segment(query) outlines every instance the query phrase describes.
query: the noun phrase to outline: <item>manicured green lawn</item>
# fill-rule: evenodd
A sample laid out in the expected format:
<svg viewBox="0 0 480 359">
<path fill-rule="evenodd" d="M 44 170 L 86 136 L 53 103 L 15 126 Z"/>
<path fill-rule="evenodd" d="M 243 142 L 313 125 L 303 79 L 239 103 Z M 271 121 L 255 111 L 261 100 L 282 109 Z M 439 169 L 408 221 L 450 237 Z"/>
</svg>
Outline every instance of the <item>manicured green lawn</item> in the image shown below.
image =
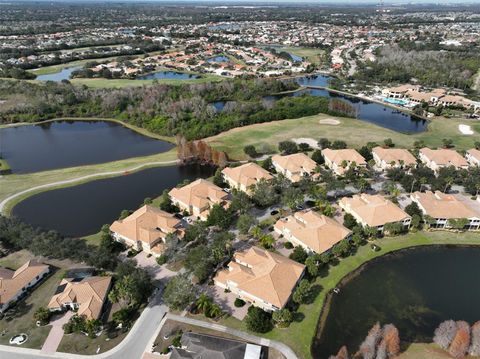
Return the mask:
<svg viewBox="0 0 480 359">
<path fill-rule="evenodd" d="M 339 264 L 330 268 L 328 274 L 324 277 L 318 277 L 314 284 L 320 287 L 321 291 L 312 304 L 305 305 L 301 305 L 299 309 L 300 316 L 304 316 L 303 320 L 299 321 L 295 321 L 286 329 L 275 329 L 264 335 L 267 338 L 282 342 L 290 346 L 297 354 L 299 358 L 306 359 L 311 358 L 310 348 L 313 340 L 316 334 L 317 325 L 320 315 L 327 293 L 337 286 L 343 277 L 357 269 L 366 262 L 372 259 L 393 251 L 409 247 L 438 244 L 471 244 L 480 245 L 480 237 L 478 233 L 465 233 L 457 234 L 446 232 L 418 232 L 398 237 L 378 239 L 374 242 L 382 249 L 377 252 L 372 251 L 369 245 L 362 246 L 354 256 L 348 257 L 340 260 Z M 220 320 L 221 324 L 242 330 L 247 331 L 244 323 L 232 317 Z M 413 359 L 414 357 L 405 357 Z"/>
<path fill-rule="evenodd" d="M 120 343 L 126 336 L 129 332 L 125 332 L 113 338 L 108 338 L 106 334 L 102 333 L 99 337 L 94 338 L 90 338 L 83 334 L 79 333 L 75 333 L 67 335 L 64 335 L 57 351 L 59 352 L 72 353 L 84 355 L 92 355 L 96 354 L 97 349 L 100 348 L 99 354 L 111 349 Z"/>
<path fill-rule="evenodd" d="M 233 129 L 206 139 L 210 143 L 216 148 L 226 152 L 233 159 L 247 159 L 242 149 L 247 145 L 255 145 L 257 149 L 261 151 L 263 146 L 276 150 L 277 146 L 280 141 L 298 138 L 312 138 L 316 140 L 323 137 L 333 140 L 345 140 L 350 147 L 358 148 L 370 141 L 381 143 L 387 138 L 391 138 L 397 147 L 412 148 L 415 140 L 423 140 L 427 146 L 434 147 L 442 146 L 442 138 L 451 138 L 457 149 L 465 150 L 473 147 L 475 141 L 478 141 L 480 133 L 480 125 L 474 124 L 473 129 L 477 131 L 477 135 L 470 136 L 461 134 L 457 127 L 460 123 L 472 125 L 472 122 L 456 119 L 436 119 L 431 121 L 427 131 L 415 134 L 404 134 L 363 121 L 347 118 L 338 118 L 322 114 L 313 116 L 263 123 Z M 338 119 L 341 123 L 337 125 L 320 124 L 319 120 L 328 119 Z"/>
<path fill-rule="evenodd" d="M 284 47 L 278 50 L 279 51 L 285 51 L 293 54 L 298 56 L 306 58 L 309 62 L 316 64 L 320 63 L 321 62 L 320 57 L 324 55 L 324 51 L 320 49 L 301 47 Z"/>
</svg>

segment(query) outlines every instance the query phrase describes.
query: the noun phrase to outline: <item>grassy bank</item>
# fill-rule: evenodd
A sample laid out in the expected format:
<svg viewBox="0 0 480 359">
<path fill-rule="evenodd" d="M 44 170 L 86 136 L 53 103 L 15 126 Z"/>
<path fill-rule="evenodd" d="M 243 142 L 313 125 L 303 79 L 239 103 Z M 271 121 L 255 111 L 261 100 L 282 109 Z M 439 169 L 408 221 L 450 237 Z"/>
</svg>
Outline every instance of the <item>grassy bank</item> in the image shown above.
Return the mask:
<svg viewBox="0 0 480 359">
<path fill-rule="evenodd" d="M 277 340 L 283 342 L 291 347 L 301 359 L 307 359 L 312 358 L 310 350 L 313 340 L 316 334 L 317 326 L 324 303 L 328 292 L 335 288 L 342 279 L 348 274 L 357 269 L 370 260 L 394 251 L 410 247 L 441 244 L 471 244 L 480 245 L 480 239 L 478 233 L 470 233 L 454 234 L 446 232 L 418 232 L 403 236 L 391 238 L 385 238 L 375 241 L 382 249 L 377 252 L 372 251 L 369 244 L 359 248 L 355 255 L 341 260 L 338 265 L 331 267 L 327 276 L 316 279 L 315 284 L 323 288 L 312 304 L 300 305 L 299 312 L 304 318 L 300 321 L 295 321 L 286 329 L 275 329 L 264 335 L 267 338 Z M 220 323 L 240 330 L 247 331 L 244 323 L 232 317 L 220 320 Z M 405 356 L 405 358 L 412 359 L 419 359 L 424 357 Z"/>
<path fill-rule="evenodd" d="M 232 159 L 247 159 L 242 149 L 247 145 L 255 145 L 259 151 L 264 146 L 275 149 L 280 141 L 296 138 L 312 138 L 316 140 L 323 137 L 333 140 L 345 140 L 349 146 L 358 148 L 370 141 L 381 143 L 385 138 L 391 138 L 397 147 L 412 148 L 415 141 L 423 140 L 427 146 L 434 147 L 442 146 L 442 138 L 448 138 L 452 139 L 458 150 L 465 150 L 473 147 L 474 142 L 478 137 L 480 126 L 476 126 L 465 120 L 453 119 L 440 119 L 432 120 L 426 132 L 412 134 L 404 134 L 363 121 L 347 118 L 336 118 L 322 114 L 313 116 L 251 125 L 233 129 L 207 139 L 209 143 L 219 150 L 226 151 Z M 462 135 L 458 129 L 458 125 L 463 123 L 472 125 L 472 129 L 477 130 L 477 136 Z M 331 118 L 341 121 L 339 125 L 320 124 L 319 120 Z"/>
<path fill-rule="evenodd" d="M 77 178 L 106 172 L 127 171 L 136 166 L 145 165 L 142 169 L 159 166 L 158 164 L 149 164 L 153 162 L 168 162 L 176 160 L 176 148 L 167 152 L 143 157 L 138 157 L 117 161 L 101 164 L 73 167 L 41 172 L 26 174 L 13 174 L 0 178 L 0 201 L 14 194 L 33 187 Z M 15 205 L 29 196 L 48 190 L 76 185 L 97 179 L 118 176 L 118 174 L 105 174 L 107 175 L 78 181 L 74 183 L 39 189 L 35 191 L 29 192 L 21 196 L 16 197 L 7 203 L 4 209 L 4 213 L 9 214 Z"/>
<path fill-rule="evenodd" d="M 277 50 L 278 51 L 285 51 L 290 53 L 307 59 L 307 61 L 311 62 L 312 63 L 317 64 L 321 63 L 321 58 L 324 54 L 324 51 L 319 49 L 314 48 L 298 47 L 284 47 Z"/>
</svg>

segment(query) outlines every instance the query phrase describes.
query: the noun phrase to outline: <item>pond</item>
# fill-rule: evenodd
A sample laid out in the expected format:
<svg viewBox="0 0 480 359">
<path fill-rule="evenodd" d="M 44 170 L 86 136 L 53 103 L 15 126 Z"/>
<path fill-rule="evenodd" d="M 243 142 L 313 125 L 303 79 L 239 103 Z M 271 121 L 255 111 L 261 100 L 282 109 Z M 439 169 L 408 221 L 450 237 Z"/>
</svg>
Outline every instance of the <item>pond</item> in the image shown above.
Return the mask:
<svg viewBox="0 0 480 359">
<path fill-rule="evenodd" d="M 296 55 L 292 53 L 288 53 L 290 56 L 293 62 L 302 62 L 303 60 L 304 59 L 300 56 Z"/>
<path fill-rule="evenodd" d="M 11 127 L 0 129 L 0 151 L 11 167 L 13 173 L 25 173 L 91 164 L 101 163 L 164 152 L 173 148 L 173 144 L 144 136 L 117 123 L 108 121 L 54 121 L 42 124 Z"/>
<path fill-rule="evenodd" d="M 378 321 L 382 324 L 392 323 L 399 329 L 401 340 L 408 342 L 431 342 L 435 328 L 443 321 L 448 319 L 463 320 L 472 323 L 480 319 L 480 286 L 476 285 L 478 273 L 480 269 L 480 248 L 470 247 L 437 246 L 420 248 L 403 251 L 379 259 L 371 264 L 340 288 L 340 294 L 334 294 L 321 338 L 318 332 L 312 347 L 312 354 L 315 359 L 324 359 L 337 352 L 341 346 L 347 345 L 350 353 L 355 352 L 371 327 Z"/>
<path fill-rule="evenodd" d="M 230 62 L 230 60 L 227 56 L 223 55 L 220 55 L 207 59 L 207 62 L 213 63 L 216 62 Z"/>
<path fill-rule="evenodd" d="M 32 196 L 21 202 L 13 208 L 13 215 L 34 226 L 46 229 L 54 229 L 65 235 L 78 237 L 97 233 L 103 224 L 109 224 L 119 217 L 121 211 L 125 209 L 134 210 L 141 206 L 145 198 L 149 197 L 154 198 L 161 194 L 163 190 L 172 188 L 184 180 L 194 180 L 200 177 L 205 178 L 212 176 L 215 168 L 209 166 L 193 165 L 187 166 L 173 166 L 152 168 L 122 176 L 97 180 L 76 186 L 48 191 Z"/>
<path fill-rule="evenodd" d="M 44 81 L 52 81 L 59 82 L 63 80 L 69 80 L 72 73 L 73 72 L 82 68 L 81 66 L 77 66 L 73 67 L 69 67 L 65 68 L 57 72 L 49 74 L 39 75 L 35 78 L 35 80 Z"/>
<path fill-rule="evenodd" d="M 319 89 L 307 89 L 286 94 L 265 96 L 264 99 L 274 101 L 287 96 L 294 97 L 305 95 L 318 96 L 330 98 L 337 98 L 353 106 L 356 110 L 356 118 L 394 131 L 405 133 L 416 133 L 426 131 L 428 126 L 428 121 L 405 112 L 374 102 L 331 92 L 327 90 Z M 309 86 L 324 86 L 320 84 L 326 81 L 324 77 L 305 81 L 317 81 L 319 84 Z"/>
<path fill-rule="evenodd" d="M 187 80 L 196 79 L 200 78 L 200 76 L 193 74 L 179 72 L 173 71 L 157 71 L 159 72 L 154 72 L 147 74 L 138 76 L 134 79 L 139 80 L 152 80 L 156 79 L 161 80 L 159 79 L 178 80 Z"/>
</svg>

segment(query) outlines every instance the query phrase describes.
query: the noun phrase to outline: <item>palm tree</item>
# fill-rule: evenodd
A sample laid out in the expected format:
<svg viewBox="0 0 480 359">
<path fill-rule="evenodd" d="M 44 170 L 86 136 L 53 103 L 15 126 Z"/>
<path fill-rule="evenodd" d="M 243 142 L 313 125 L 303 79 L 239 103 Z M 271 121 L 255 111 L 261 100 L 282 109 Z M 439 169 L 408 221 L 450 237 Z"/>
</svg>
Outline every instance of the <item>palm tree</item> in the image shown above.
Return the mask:
<svg viewBox="0 0 480 359">
<path fill-rule="evenodd" d="M 198 298 L 195 304 L 198 310 L 203 313 L 207 313 L 211 307 L 212 305 L 212 299 L 204 293 L 202 293 Z"/>
<path fill-rule="evenodd" d="M 206 313 L 207 316 L 211 318 L 216 318 L 222 315 L 223 312 L 221 308 L 218 304 L 215 304 L 211 305 Z"/>
</svg>

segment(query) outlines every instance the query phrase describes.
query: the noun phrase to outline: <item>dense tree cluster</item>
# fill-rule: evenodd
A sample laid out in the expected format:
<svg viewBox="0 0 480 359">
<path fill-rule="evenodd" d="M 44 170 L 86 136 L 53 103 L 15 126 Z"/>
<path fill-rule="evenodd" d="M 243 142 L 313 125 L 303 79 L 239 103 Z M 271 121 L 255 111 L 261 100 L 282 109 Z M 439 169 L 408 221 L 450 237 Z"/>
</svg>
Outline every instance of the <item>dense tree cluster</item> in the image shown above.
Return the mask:
<svg viewBox="0 0 480 359">
<path fill-rule="evenodd" d="M 477 322 L 471 326 L 465 321 L 458 321 L 448 320 L 441 323 L 435 331 L 433 341 L 439 346 L 450 354 L 453 358 L 461 358 L 467 355 L 476 356 L 480 355 L 480 322 Z"/>
</svg>

